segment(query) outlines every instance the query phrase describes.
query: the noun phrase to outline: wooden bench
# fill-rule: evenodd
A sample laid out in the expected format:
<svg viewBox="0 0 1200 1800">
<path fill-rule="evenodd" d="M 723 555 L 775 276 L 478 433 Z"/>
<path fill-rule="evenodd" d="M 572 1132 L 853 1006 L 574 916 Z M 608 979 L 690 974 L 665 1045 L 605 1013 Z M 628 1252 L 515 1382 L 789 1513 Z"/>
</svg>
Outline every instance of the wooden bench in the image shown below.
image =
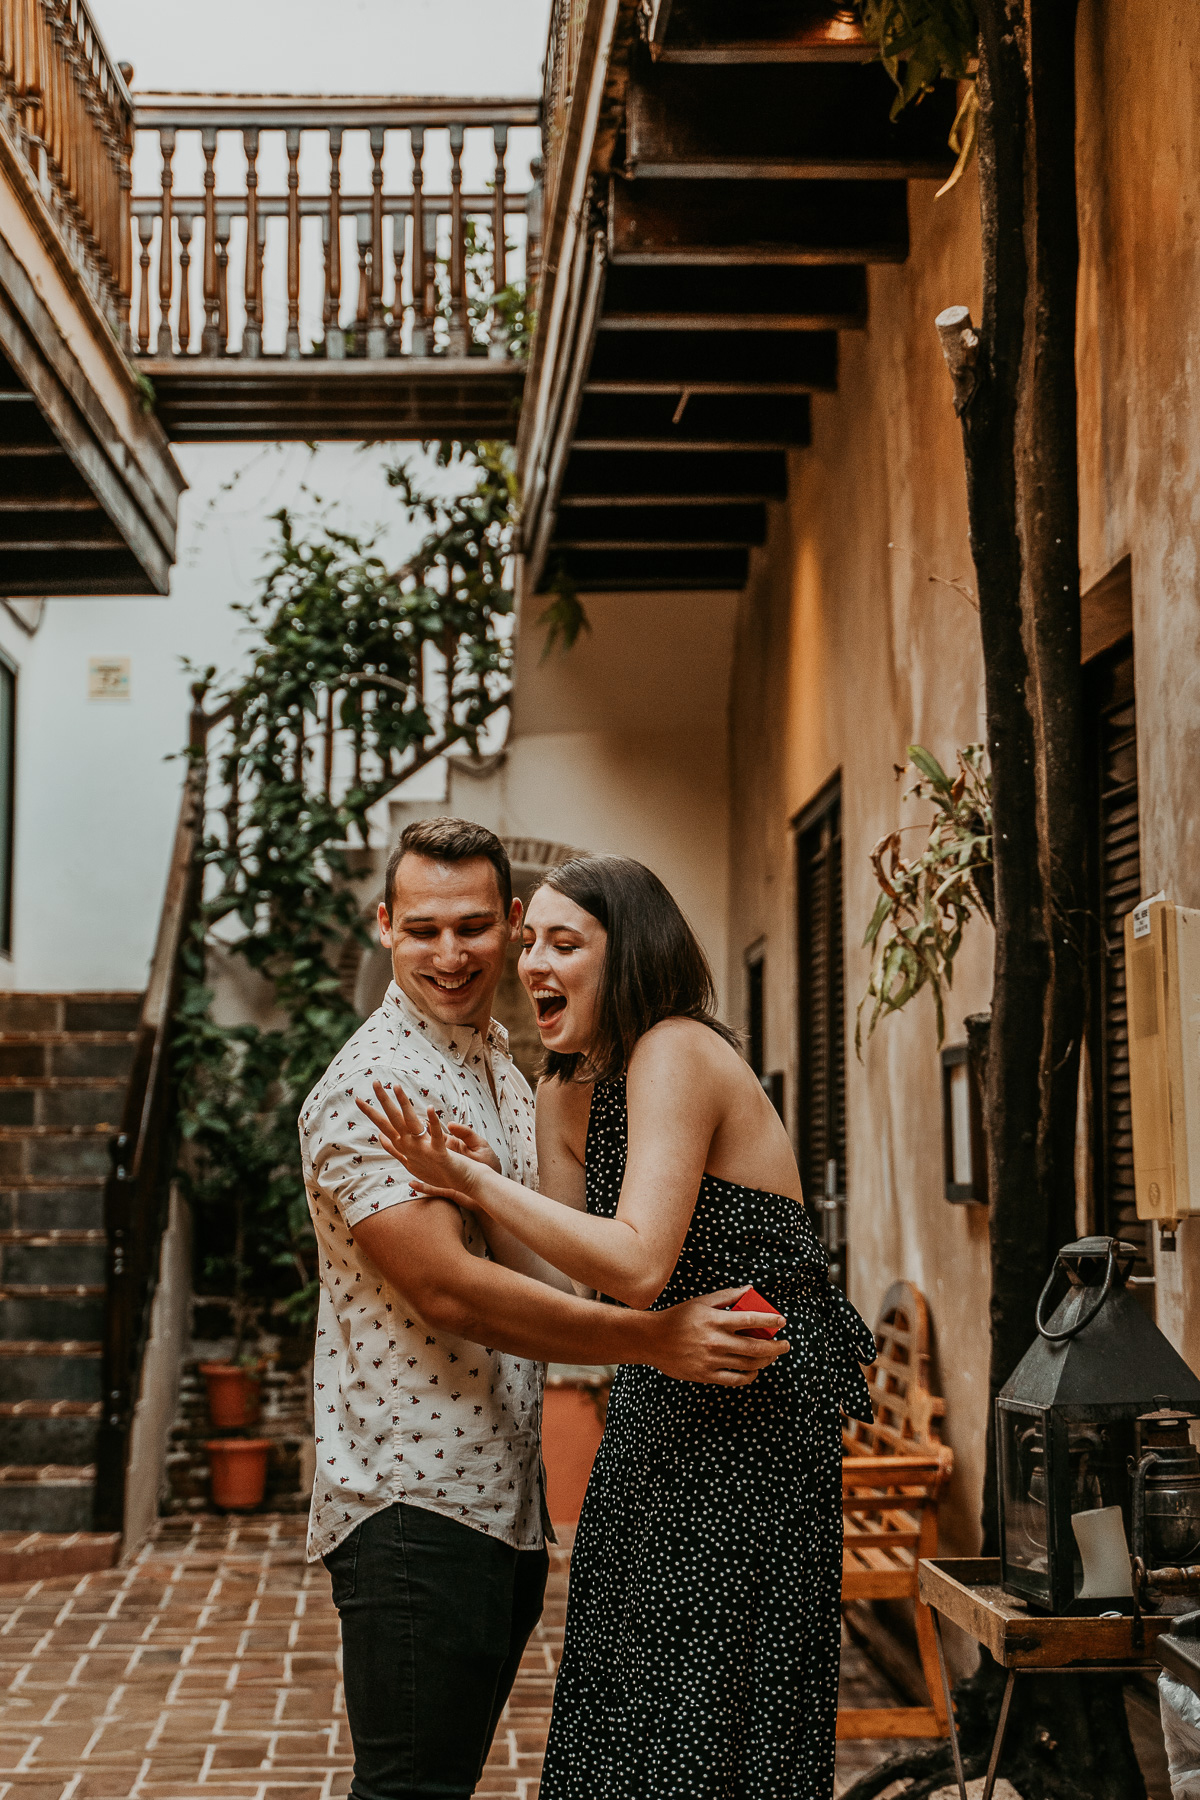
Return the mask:
<svg viewBox="0 0 1200 1800">
<path fill-rule="evenodd" d="M 917 1594 L 917 1564 L 937 1553 L 937 1500 L 953 1468 L 953 1454 L 940 1440 L 940 1423 L 946 1403 L 930 1391 L 928 1314 L 924 1298 L 911 1283 L 900 1281 L 888 1288 L 874 1329 L 879 1357 L 866 1373 L 873 1403 L 873 1422 L 847 1421 L 843 1431 L 843 1504 L 844 1526 L 843 1600 L 912 1599 L 920 1660 L 931 1704 L 888 1708 L 840 1708 L 837 1717 L 837 1736 L 842 1739 L 931 1738 L 948 1735 L 932 1618 Z"/>
</svg>

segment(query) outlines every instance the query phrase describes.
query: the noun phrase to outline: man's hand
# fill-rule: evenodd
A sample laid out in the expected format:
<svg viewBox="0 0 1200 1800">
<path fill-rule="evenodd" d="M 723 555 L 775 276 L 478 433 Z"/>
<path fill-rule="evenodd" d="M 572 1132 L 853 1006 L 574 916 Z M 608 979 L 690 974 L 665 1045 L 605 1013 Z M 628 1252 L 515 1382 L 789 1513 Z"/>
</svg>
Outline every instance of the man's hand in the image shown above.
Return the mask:
<svg viewBox="0 0 1200 1800">
<path fill-rule="evenodd" d="M 745 1286 L 721 1291 L 646 1316 L 658 1328 L 648 1361 L 663 1373 L 681 1380 L 728 1386 L 744 1386 L 791 1348 L 786 1341 L 746 1336 L 748 1331 L 780 1329 L 783 1320 L 775 1312 L 730 1312 L 729 1307 L 749 1289 Z"/>
</svg>

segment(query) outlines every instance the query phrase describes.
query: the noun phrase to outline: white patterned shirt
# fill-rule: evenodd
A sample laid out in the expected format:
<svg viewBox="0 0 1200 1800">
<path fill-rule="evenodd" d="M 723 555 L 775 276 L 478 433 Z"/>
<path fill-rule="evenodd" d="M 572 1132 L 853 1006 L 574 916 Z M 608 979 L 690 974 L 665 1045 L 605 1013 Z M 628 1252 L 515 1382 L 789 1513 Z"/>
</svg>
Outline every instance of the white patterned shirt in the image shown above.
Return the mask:
<svg viewBox="0 0 1200 1800">
<path fill-rule="evenodd" d="M 413 1099 L 436 1105 L 444 1119 L 466 1123 L 492 1145 L 508 1177 L 536 1187 L 533 1095 L 508 1053 L 507 1033 L 493 1019 L 485 1038 L 472 1028 L 451 1028 L 422 1016 L 393 981 L 381 1005 L 351 1038 L 306 1100 L 299 1121 L 304 1178 L 319 1251 L 321 1285 L 314 1359 L 316 1471 L 308 1535 L 310 1561 L 330 1551 L 369 1515 L 399 1501 L 446 1515 L 523 1550 L 542 1547 L 544 1519 L 540 1448 L 543 1365 L 474 1344 L 424 1324 L 417 1311 L 358 1250 L 353 1230 L 364 1218 L 415 1197 L 403 1168 L 381 1147 L 375 1129 L 354 1103 L 357 1096 L 375 1103 L 372 1081 L 397 1079 Z M 463 1213 L 463 1242 L 472 1255 L 490 1255 L 477 1221 Z M 487 1082 L 490 1061 L 496 1096 Z"/>
</svg>

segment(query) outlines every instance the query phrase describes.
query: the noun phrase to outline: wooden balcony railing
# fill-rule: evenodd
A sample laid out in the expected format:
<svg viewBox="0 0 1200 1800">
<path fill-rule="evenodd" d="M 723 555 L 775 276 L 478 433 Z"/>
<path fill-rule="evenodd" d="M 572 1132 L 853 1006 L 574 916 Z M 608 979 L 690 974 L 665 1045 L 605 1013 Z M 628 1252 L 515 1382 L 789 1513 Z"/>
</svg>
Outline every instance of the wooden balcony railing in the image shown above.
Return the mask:
<svg viewBox="0 0 1200 1800">
<path fill-rule="evenodd" d="M 55 220 L 75 264 L 120 337 L 124 338 L 131 292 L 130 199 L 132 101 L 122 72 L 110 61 L 83 0 L 0 0 L 0 132 L 29 168 Z"/>
<path fill-rule="evenodd" d="M 137 236 L 136 353 L 150 359 L 281 357 L 286 360 L 487 355 L 508 359 L 511 310 L 494 299 L 526 274 L 537 247 L 529 232 L 539 217 L 529 152 L 536 147 L 539 109 L 535 101 L 149 94 L 137 96 L 134 217 Z M 361 167 L 358 191 L 346 191 L 345 168 L 356 157 Z M 196 175 L 188 192 L 176 170 L 186 151 Z M 269 161 L 276 164 L 273 192 L 262 173 Z"/>
</svg>

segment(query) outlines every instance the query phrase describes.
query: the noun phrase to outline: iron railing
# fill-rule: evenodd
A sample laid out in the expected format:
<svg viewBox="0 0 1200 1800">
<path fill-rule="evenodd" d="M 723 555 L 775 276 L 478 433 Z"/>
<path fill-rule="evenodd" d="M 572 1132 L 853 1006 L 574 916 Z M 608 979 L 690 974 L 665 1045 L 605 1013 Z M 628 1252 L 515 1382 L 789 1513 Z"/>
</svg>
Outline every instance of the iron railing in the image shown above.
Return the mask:
<svg viewBox="0 0 1200 1800">
<path fill-rule="evenodd" d="M 171 1048 L 185 952 L 200 895 L 200 873 L 197 853 L 204 822 L 205 766 L 195 761 L 185 781 L 156 944 L 141 1012 L 120 1132 L 112 1146 L 113 1166 L 106 1185 L 107 1287 L 102 1372 L 103 1411 L 97 1457 L 95 1521 L 97 1530 L 121 1532 L 124 1525 L 126 1474 L 130 1440 L 149 1331 L 178 1144 L 178 1115 L 175 1103 Z"/>
<path fill-rule="evenodd" d="M 536 145 L 537 101 L 245 95 L 143 94 L 136 101 L 137 187 L 131 206 L 137 234 L 136 352 L 143 357 L 326 358 L 509 354 L 505 311 L 493 298 L 510 287 L 510 233 L 514 231 L 517 265 L 537 252 L 525 228 L 538 214 L 530 194 L 528 145 L 514 182 L 509 167 L 510 132 L 525 130 Z M 190 134 L 198 178 L 191 192 L 177 191 L 176 154 Z M 343 186 L 343 155 L 353 150 L 364 169 L 360 192 Z M 280 168 L 274 191 L 264 191 L 260 168 L 269 152 Z M 153 187 L 142 180 L 146 149 L 155 160 Z M 475 188 L 464 182 L 464 154 L 480 175 Z"/>
<path fill-rule="evenodd" d="M 122 341 L 128 320 L 131 288 L 130 181 L 132 102 L 122 71 L 111 62 L 83 0 L 0 0 L 0 135 L 27 166 L 52 215 L 73 262 Z"/>
</svg>

